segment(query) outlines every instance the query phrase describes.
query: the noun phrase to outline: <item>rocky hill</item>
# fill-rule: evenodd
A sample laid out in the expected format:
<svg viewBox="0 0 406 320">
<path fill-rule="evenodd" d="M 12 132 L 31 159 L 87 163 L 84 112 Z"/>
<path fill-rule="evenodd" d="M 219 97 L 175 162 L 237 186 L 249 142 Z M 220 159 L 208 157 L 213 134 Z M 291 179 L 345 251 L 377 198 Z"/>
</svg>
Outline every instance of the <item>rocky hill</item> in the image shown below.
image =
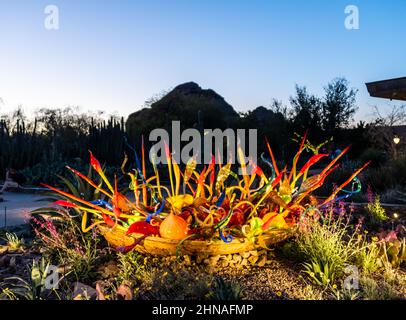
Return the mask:
<svg viewBox="0 0 406 320">
<path fill-rule="evenodd" d="M 133 113 L 128 117 L 126 125 L 128 134 L 134 137 L 140 134 L 148 134 L 153 128 L 170 128 L 172 121 L 177 120 L 181 121 L 181 128 L 196 128 L 200 125 L 205 128 L 224 128 L 231 127 L 239 118 L 238 114 L 231 105 L 226 102 L 224 98 L 211 89 L 203 89 L 197 84 L 193 82 L 189 82 L 177 86 L 171 91 L 150 106 L 142 109 Z"/>
</svg>

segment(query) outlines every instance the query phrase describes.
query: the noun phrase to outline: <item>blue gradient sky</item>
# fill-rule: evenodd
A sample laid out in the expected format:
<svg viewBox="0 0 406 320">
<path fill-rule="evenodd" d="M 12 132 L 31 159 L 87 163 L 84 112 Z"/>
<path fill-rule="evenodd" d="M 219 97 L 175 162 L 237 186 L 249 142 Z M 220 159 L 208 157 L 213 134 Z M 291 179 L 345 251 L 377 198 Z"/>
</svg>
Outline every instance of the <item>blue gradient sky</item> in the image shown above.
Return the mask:
<svg viewBox="0 0 406 320">
<path fill-rule="evenodd" d="M 205 88 L 213 88 L 240 112 L 261 105 L 268 106 L 272 98 L 280 99 L 287 103 L 296 83 L 306 85 L 312 93 L 322 94 L 322 87 L 335 76 L 345 76 L 355 88 L 359 89 L 358 102 L 360 109 L 356 119 L 360 119 L 371 113 L 371 106 L 375 104 L 389 109 L 390 101 L 368 97 L 365 82 L 406 75 L 406 44 L 404 40 L 406 28 L 406 0 L 350 0 L 344 1 L 312 0 L 306 1 L 266 0 L 213 0 L 197 1 L 189 0 L 153 1 L 73 0 L 66 1 L 50 0 L 0 0 L 0 96 L 4 102 L 0 107 L 0 113 L 22 104 L 27 111 L 40 107 L 82 106 L 84 110 L 97 109 L 126 115 L 140 108 L 149 97 L 183 82 L 195 81 Z M 58 5 L 60 12 L 60 31 L 49 31 L 44 28 L 44 7 L 49 4 Z M 344 7 L 349 4 L 358 5 L 360 12 L 360 29 L 351 31 L 344 28 Z"/>
</svg>

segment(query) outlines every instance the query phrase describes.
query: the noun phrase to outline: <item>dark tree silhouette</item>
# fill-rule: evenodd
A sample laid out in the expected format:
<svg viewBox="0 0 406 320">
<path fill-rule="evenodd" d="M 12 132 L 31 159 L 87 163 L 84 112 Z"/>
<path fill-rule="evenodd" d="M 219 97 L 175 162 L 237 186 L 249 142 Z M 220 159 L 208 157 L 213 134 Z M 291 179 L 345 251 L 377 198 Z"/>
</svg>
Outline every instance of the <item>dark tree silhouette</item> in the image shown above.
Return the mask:
<svg viewBox="0 0 406 320">
<path fill-rule="evenodd" d="M 321 119 L 322 103 L 319 98 L 307 92 L 307 88 L 305 86 L 301 86 L 295 85 L 295 96 L 290 97 L 292 123 L 293 127 L 299 131 L 303 131 L 310 128 L 319 131 L 321 128 Z"/>
<path fill-rule="evenodd" d="M 335 134 L 338 130 L 348 126 L 358 108 L 356 105 L 356 98 L 357 90 L 349 87 L 348 81 L 344 78 L 336 78 L 329 83 L 324 89 L 325 91 L 325 95 L 322 107 L 322 121 L 324 130 L 331 135 Z"/>
</svg>

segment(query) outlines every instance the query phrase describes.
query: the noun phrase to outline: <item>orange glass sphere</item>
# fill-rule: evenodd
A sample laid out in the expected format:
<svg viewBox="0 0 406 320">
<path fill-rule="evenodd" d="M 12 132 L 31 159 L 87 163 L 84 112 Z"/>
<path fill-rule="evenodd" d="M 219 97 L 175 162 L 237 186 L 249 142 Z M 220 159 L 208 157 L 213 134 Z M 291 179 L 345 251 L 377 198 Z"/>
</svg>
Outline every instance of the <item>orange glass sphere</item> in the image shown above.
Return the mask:
<svg viewBox="0 0 406 320">
<path fill-rule="evenodd" d="M 174 240 L 180 240 L 184 239 L 187 235 L 188 231 L 188 225 L 186 221 L 181 217 L 175 215 L 171 212 L 163 221 L 160 226 L 159 231 L 162 238 Z"/>
</svg>

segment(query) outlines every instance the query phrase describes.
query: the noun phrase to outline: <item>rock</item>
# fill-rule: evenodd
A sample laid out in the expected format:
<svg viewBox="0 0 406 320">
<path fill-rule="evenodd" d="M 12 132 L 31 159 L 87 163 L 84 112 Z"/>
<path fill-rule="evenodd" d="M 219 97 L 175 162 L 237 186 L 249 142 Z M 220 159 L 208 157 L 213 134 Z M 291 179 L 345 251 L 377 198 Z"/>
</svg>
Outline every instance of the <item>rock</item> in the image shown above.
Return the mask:
<svg viewBox="0 0 406 320">
<path fill-rule="evenodd" d="M 73 297 L 81 297 L 81 299 L 96 299 L 97 295 L 97 291 L 93 288 L 89 286 L 79 282 L 76 282 L 74 286 L 73 295 Z"/>
<path fill-rule="evenodd" d="M 197 264 L 201 264 L 207 257 L 206 255 L 200 255 L 202 254 L 196 256 L 196 262 Z"/>
<path fill-rule="evenodd" d="M 239 254 L 234 254 L 233 259 L 236 264 L 237 264 L 241 263 L 242 259 L 242 256 Z"/>
<path fill-rule="evenodd" d="M 252 266 L 254 266 L 256 262 L 257 262 L 259 257 L 258 256 L 254 256 L 254 255 L 250 257 L 249 256 L 248 260 Z"/>
<path fill-rule="evenodd" d="M 123 282 L 116 291 L 117 297 L 120 300 L 132 300 L 133 298 L 133 294 L 129 284 Z"/>
<path fill-rule="evenodd" d="M 229 262 L 227 260 L 223 260 L 221 263 L 221 267 L 225 268 L 229 266 Z"/>
<path fill-rule="evenodd" d="M 0 258 L 0 267 L 7 267 L 9 266 L 11 257 L 9 255 L 5 255 L 1 257 Z"/>
<path fill-rule="evenodd" d="M 23 266 L 26 265 L 22 263 L 22 259 L 21 256 L 13 255 L 13 257 L 12 255 L 9 263 L 9 267 L 14 268 L 21 267 L 19 266 Z"/>
<path fill-rule="evenodd" d="M 260 250 L 259 252 L 258 250 L 258 255 L 261 256 L 265 255 L 266 256 L 267 255 L 267 251 L 265 250 Z"/>
<path fill-rule="evenodd" d="M 99 267 L 97 271 L 101 277 L 105 279 L 110 278 L 116 276 L 119 271 L 119 269 L 117 265 L 114 261 L 110 261 L 100 266 Z"/>
<path fill-rule="evenodd" d="M 216 265 L 220 259 L 221 256 L 219 255 L 215 255 L 217 256 L 213 256 L 209 259 L 211 260 L 210 264 L 212 265 Z"/>
<path fill-rule="evenodd" d="M 241 253 L 242 258 L 244 258 L 244 259 L 249 257 L 250 256 L 250 252 L 245 252 Z"/>
<path fill-rule="evenodd" d="M 68 272 L 72 269 L 72 266 L 70 265 L 60 265 L 59 267 L 58 265 L 57 272 L 62 275 L 63 274 L 67 273 Z"/>
<path fill-rule="evenodd" d="M 9 247 L 7 246 L 0 246 L 0 254 L 7 253 L 9 249 Z"/>
<path fill-rule="evenodd" d="M 99 282 L 96 283 L 97 300 L 106 300 L 106 297 L 105 297 L 103 289 Z"/>
<path fill-rule="evenodd" d="M 268 256 L 264 255 L 262 256 L 261 256 L 260 260 L 257 262 L 257 266 L 260 267 L 266 266 L 265 265 L 267 261 L 267 257 Z"/>
</svg>

